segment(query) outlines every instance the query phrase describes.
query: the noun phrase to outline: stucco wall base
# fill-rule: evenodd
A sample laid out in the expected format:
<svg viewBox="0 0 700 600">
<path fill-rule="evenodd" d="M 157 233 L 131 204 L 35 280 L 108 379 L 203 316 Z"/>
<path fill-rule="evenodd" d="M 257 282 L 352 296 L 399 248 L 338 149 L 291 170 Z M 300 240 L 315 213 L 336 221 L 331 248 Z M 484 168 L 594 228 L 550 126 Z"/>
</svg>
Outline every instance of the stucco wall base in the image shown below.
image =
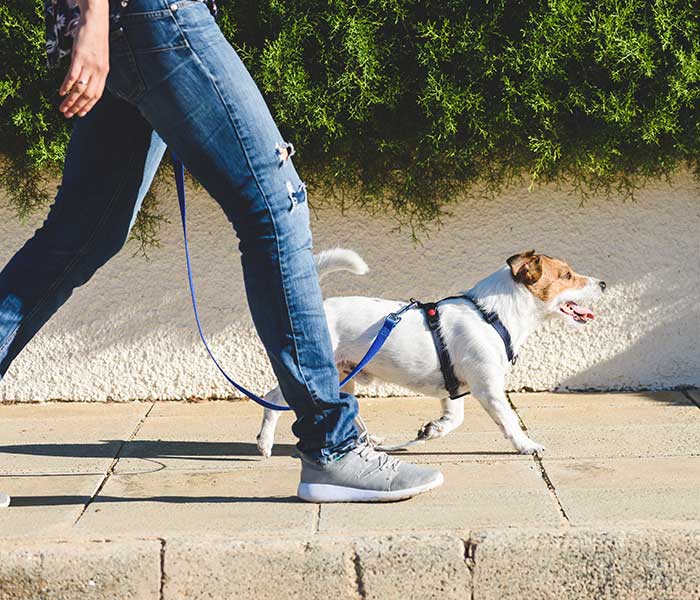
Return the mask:
<svg viewBox="0 0 700 600">
<path fill-rule="evenodd" d="M 323 282 L 326 296 L 357 294 L 395 298 L 435 298 L 468 288 L 473 282 L 500 267 L 510 254 L 531 248 L 568 260 L 577 271 L 607 280 L 610 287 L 605 299 L 596 306 L 596 320 L 578 334 L 560 323 L 549 324 L 529 340 L 508 380 L 509 389 L 631 389 L 700 386 L 700 310 L 697 298 L 700 270 L 698 232 L 700 228 L 700 185 L 688 174 L 680 174 L 670 185 L 657 181 L 638 193 L 636 202 L 593 198 L 580 205 L 577 198 L 551 187 L 532 192 L 516 187 L 494 199 L 456 205 L 444 227 L 415 247 L 408 232 L 396 232 L 394 220 L 326 209 L 318 211 L 313 223 L 315 249 L 341 245 L 359 250 L 372 269 L 366 277 L 335 275 Z M 150 261 L 133 255 L 137 246 L 131 243 L 75 294 L 17 358 L 0 385 L 0 400 L 35 401 L 54 399 L 93 400 L 164 399 L 235 396 L 206 355 L 197 338 L 188 293 L 174 187 L 162 197 L 163 210 L 171 221 L 161 231 L 162 247 L 150 250 Z M 223 214 L 205 192 L 190 192 L 190 227 L 194 269 L 204 326 L 221 361 L 243 384 L 264 393 L 275 381 L 250 319 L 243 289 L 236 239 Z M 21 225 L 0 195 L 3 235 L 0 239 L 0 261 L 4 264 L 42 222 L 43 215 Z M 366 395 L 393 395 L 407 392 L 395 386 L 380 384 L 358 389 Z"/>
</svg>

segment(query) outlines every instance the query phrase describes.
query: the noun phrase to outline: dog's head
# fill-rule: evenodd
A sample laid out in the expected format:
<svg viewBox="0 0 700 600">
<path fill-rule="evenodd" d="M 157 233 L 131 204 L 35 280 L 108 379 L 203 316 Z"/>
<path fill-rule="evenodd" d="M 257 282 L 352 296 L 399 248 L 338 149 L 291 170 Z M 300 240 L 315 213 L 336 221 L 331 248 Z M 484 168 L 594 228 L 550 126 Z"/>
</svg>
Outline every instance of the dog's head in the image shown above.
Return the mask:
<svg viewBox="0 0 700 600">
<path fill-rule="evenodd" d="M 600 297 L 607 287 L 604 281 L 575 273 L 566 262 L 530 250 L 510 257 L 507 261 L 515 281 L 523 285 L 539 300 L 543 303 L 544 311 L 550 317 L 558 316 L 574 327 L 582 326 L 594 318 L 594 313 L 583 304 L 594 301 Z"/>
</svg>

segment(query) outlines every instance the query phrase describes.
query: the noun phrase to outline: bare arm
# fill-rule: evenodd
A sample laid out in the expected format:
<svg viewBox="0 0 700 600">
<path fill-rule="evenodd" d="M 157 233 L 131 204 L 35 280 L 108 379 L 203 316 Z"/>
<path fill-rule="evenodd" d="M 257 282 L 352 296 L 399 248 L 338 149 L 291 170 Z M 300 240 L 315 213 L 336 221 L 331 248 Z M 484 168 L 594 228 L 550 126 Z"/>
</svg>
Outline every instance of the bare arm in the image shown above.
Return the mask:
<svg viewBox="0 0 700 600">
<path fill-rule="evenodd" d="M 89 112 L 102 95 L 109 68 L 109 0 L 78 0 L 81 14 L 80 22 L 73 45 L 70 68 L 59 90 L 60 95 L 66 96 L 59 108 L 67 118 L 77 114 L 82 117 Z"/>
</svg>

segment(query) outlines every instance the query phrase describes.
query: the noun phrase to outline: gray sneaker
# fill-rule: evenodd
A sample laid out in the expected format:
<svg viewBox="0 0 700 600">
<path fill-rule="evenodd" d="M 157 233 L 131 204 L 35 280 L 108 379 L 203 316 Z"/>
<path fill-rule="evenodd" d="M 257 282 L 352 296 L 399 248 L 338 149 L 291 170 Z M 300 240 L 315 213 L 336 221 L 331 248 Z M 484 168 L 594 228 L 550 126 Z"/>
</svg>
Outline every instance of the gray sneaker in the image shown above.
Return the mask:
<svg viewBox="0 0 700 600">
<path fill-rule="evenodd" d="M 381 502 L 402 500 L 438 487 L 443 483 L 443 475 L 439 470 L 403 462 L 383 452 L 378 451 L 365 441 L 360 441 L 356 447 L 341 458 L 331 463 L 322 465 L 301 454 L 302 469 L 300 482 L 297 493 L 298 497 L 309 502 Z"/>
<path fill-rule="evenodd" d="M 10 503 L 10 496 L 6 494 L 0 492 L 0 508 L 9 507 Z"/>
</svg>

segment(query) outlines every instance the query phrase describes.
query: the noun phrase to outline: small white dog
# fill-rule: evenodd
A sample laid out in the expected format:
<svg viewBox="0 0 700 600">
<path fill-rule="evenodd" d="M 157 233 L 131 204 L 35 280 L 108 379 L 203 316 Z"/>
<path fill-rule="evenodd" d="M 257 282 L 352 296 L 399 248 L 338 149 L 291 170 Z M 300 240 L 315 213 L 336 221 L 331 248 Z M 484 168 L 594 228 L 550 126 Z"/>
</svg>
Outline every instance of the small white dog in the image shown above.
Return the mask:
<svg viewBox="0 0 700 600">
<path fill-rule="evenodd" d="M 606 289 L 605 281 L 577 274 L 563 261 L 530 251 L 509 257 L 504 267 L 479 282 L 467 292 L 483 309 L 496 313 L 509 333 L 515 355 L 532 332 L 546 320 L 558 317 L 575 327 L 581 327 L 595 316 L 583 303 L 597 300 Z M 520 427 L 518 417 L 511 408 L 504 391 L 506 373 L 510 364 L 501 335 L 487 322 L 471 301 L 455 297 L 440 303 L 440 328 L 459 383 L 459 393 L 470 391 L 520 453 L 529 454 L 544 450 L 543 446 L 530 439 Z M 450 399 L 445 389 L 445 383 L 433 339 L 422 310 L 414 308 L 403 313 L 401 322 L 393 331 L 382 349 L 356 378 L 364 382 L 374 377 L 397 384 L 428 396 L 442 398 L 443 412 L 441 417 L 424 425 L 419 433 L 421 440 L 442 437 L 459 427 L 463 421 L 463 398 Z M 324 305 L 339 373 L 343 378 L 364 355 L 388 314 L 398 310 L 407 303 L 376 298 L 360 297 L 333 297 L 325 300 Z M 360 275 L 369 272 L 366 264 L 355 251 L 340 248 L 322 252 L 315 256 L 319 277 L 335 271 L 347 271 Z M 271 455 L 279 412 L 266 408 L 257 441 L 259 450 L 266 458 Z M 278 387 L 266 394 L 266 399 L 277 404 L 286 404 Z"/>
</svg>

